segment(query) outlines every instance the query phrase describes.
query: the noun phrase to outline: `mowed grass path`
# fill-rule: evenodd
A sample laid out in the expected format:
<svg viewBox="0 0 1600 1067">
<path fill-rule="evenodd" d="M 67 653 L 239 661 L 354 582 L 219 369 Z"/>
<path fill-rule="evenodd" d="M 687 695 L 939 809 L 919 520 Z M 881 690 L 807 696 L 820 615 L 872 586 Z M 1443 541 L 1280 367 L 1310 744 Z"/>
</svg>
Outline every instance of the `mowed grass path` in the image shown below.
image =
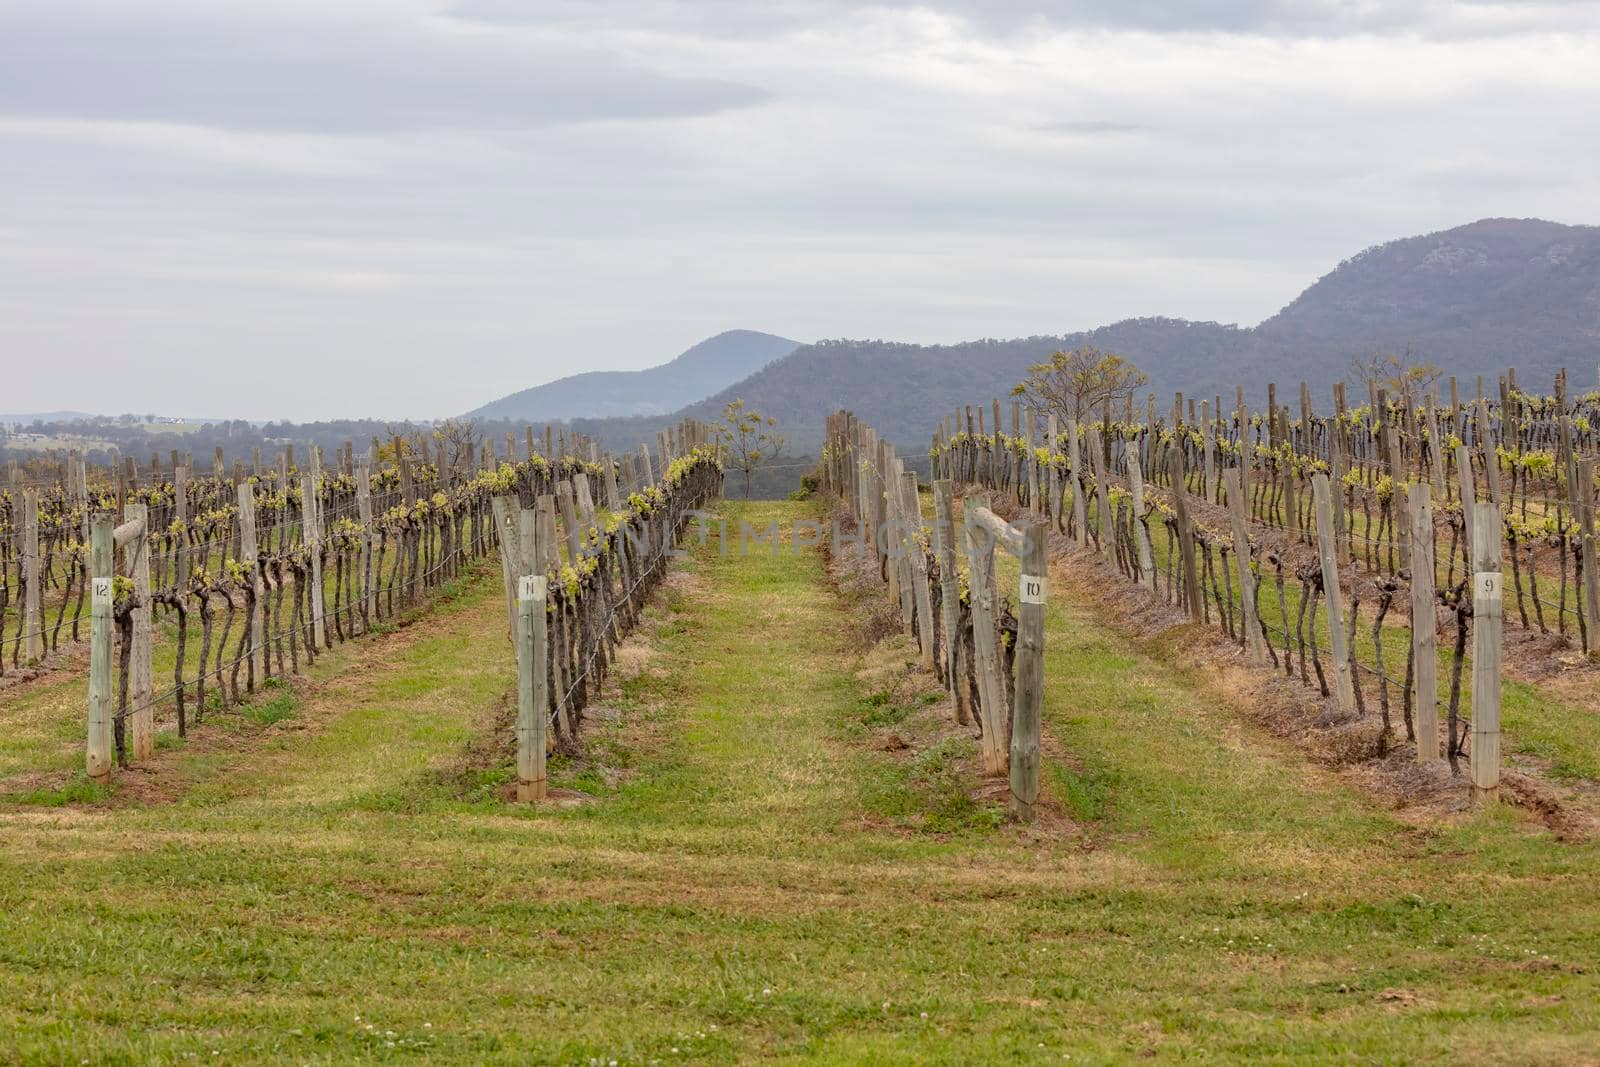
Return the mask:
<svg viewBox="0 0 1600 1067">
<path fill-rule="evenodd" d="M 1046 724 L 1071 761 L 1050 760 L 1047 786 L 1082 822 L 1074 833 L 973 829 L 947 836 L 913 832 L 883 813 L 909 766 L 859 737 L 867 705 L 838 605 L 815 553 L 722 557 L 712 544 L 684 565 L 695 577 L 663 606 L 653 670 L 626 686 L 623 700 L 659 740 L 638 750 L 632 778 L 591 806 L 534 809 L 456 799 L 430 766 L 452 757 L 493 712 L 511 677 L 501 598 L 492 578 L 476 584 L 379 669 L 310 694 L 303 714 L 321 725 L 226 773 L 207 775 L 176 804 L 120 809 L 0 809 L 0 1061 L 732 1062 L 766 1058 L 837 1062 L 1096 1062 L 1138 1059 L 1579 1062 L 1600 1041 L 1600 857 L 1593 846 L 1560 844 L 1509 810 L 1434 832 L 1407 827 L 1214 706 L 1201 680 L 1161 666 L 1158 647 L 1137 647 L 1103 633 L 1060 580 L 1051 588 Z M 731 527 L 811 516 L 806 504 L 725 505 Z"/>
</svg>

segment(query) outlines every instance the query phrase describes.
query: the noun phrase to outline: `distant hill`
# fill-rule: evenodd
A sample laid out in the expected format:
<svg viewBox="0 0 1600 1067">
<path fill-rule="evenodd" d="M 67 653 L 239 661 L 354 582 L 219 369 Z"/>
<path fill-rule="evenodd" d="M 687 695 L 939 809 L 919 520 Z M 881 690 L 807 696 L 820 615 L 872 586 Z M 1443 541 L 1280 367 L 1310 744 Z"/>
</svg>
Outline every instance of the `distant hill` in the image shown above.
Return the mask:
<svg viewBox="0 0 1600 1067">
<path fill-rule="evenodd" d="M 467 413 L 476 419 L 533 422 L 571 419 L 576 416 L 593 418 L 662 415 L 714 393 L 794 351 L 801 343 L 757 331 L 731 330 L 702 341 L 669 362 L 641 371 L 595 371 L 574 375 L 515 393 Z"/>
<path fill-rule="evenodd" d="M 1558 368 L 1567 366 L 1575 387 L 1593 388 L 1600 355 L 1600 227 L 1562 225 L 1536 220 L 1493 219 L 1372 247 L 1339 265 L 1277 314 L 1253 328 L 1166 318 L 1131 319 L 1082 333 L 928 346 L 882 341 L 826 341 L 800 347 L 787 357 L 701 401 L 662 418 L 585 423 L 580 427 L 617 447 L 633 444 L 685 415 L 711 420 L 735 396 L 781 421 L 796 449 L 815 450 L 826 413 L 848 407 L 903 447 L 925 444 L 937 421 L 960 405 L 1005 395 L 1030 365 L 1058 350 L 1089 343 L 1125 354 L 1150 375 L 1152 391 L 1166 404 L 1175 389 L 1200 399 L 1220 395 L 1231 405 L 1238 384 L 1259 405 L 1271 380 L 1293 395 L 1304 379 L 1320 405 L 1328 405 L 1330 384 L 1347 377 L 1352 359 L 1377 352 L 1404 352 L 1440 364 L 1470 392 L 1479 373 L 1490 382 L 1509 365 L 1517 366 L 1520 385 L 1547 392 Z"/>
</svg>

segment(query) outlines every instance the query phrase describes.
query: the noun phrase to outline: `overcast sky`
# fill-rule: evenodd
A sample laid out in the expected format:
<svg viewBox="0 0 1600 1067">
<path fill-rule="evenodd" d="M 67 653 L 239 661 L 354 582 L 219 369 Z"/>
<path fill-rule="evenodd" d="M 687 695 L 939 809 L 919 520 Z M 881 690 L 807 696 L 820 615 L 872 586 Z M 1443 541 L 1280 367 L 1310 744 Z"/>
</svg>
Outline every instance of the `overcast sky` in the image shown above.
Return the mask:
<svg viewBox="0 0 1600 1067">
<path fill-rule="evenodd" d="M 0 411 L 74 409 L 250 417 L 444 416 L 576 370 L 651 366 L 715 332 L 741 326 L 796 338 L 877 337 L 927 342 L 1063 332 L 1155 313 L 1254 325 L 1343 258 L 1372 243 L 1498 215 L 1600 223 L 1600 2 L 1222 2 L 955 0 L 862 4 L 841 0 L 138 0 L 0 0 Z"/>
</svg>

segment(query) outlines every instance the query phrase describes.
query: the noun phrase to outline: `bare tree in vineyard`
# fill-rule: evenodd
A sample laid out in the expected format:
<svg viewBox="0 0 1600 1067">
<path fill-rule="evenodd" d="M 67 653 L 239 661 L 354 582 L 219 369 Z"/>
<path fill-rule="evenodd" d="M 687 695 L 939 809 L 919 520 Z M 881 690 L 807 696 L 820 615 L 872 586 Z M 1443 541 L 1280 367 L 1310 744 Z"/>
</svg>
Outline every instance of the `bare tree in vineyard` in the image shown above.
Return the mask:
<svg viewBox="0 0 1600 1067">
<path fill-rule="evenodd" d="M 1359 384 L 1369 387 L 1374 385 L 1409 407 L 1429 391 L 1443 375 L 1443 370 L 1438 365 L 1420 360 L 1409 346 L 1401 354 L 1376 354 L 1352 360 L 1351 373 Z"/>
<path fill-rule="evenodd" d="M 761 465 L 773 462 L 781 456 L 787 439 L 777 431 L 777 420 L 746 407 L 744 399 L 737 399 L 726 404 L 721 421 L 714 426 L 718 441 L 724 450 L 726 465 L 743 474 L 745 500 L 750 497 L 752 475 Z"/>
<path fill-rule="evenodd" d="M 1089 345 L 1067 351 L 1056 351 L 1048 361 L 1029 366 L 1027 377 L 1012 390 L 1013 395 L 1022 396 L 1035 410 L 1047 413 L 1054 412 L 1064 421 L 1069 418 L 1083 422 L 1085 417 L 1118 401 L 1126 402 L 1149 381 L 1147 376 L 1125 357 Z"/>
<path fill-rule="evenodd" d="M 446 468 L 453 471 L 459 469 L 470 459 L 478 454 L 483 442 L 483 433 L 475 420 L 464 418 L 451 418 L 434 426 L 433 437 L 442 450 Z"/>
</svg>

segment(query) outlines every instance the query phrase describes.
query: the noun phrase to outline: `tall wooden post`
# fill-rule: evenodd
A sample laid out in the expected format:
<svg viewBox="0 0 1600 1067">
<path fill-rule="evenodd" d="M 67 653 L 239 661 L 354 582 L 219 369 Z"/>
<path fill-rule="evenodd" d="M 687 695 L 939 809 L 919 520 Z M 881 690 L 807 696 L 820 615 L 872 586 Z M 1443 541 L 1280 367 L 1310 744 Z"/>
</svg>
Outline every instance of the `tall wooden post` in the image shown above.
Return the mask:
<svg viewBox="0 0 1600 1067">
<path fill-rule="evenodd" d="M 1413 702 L 1418 761 L 1423 764 L 1441 759 L 1438 708 L 1435 607 L 1435 566 L 1433 518 L 1430 486 L 1413 484 L 1408 490 L 1411 554 L 1411 629 L 1413 660 Z"/>
<path fill-rule="evenodd" d="M 1000 673 L 994 594 L 994 539 L 974 521 L 973 512 L 978 507 L 987 507 L 987 500 L 982 497 L 969 497 L 964 503 L 963 531 L 968 562 L 969 590 L 974 638 L 974 657 L 979 689 L 979 715 L 983 730 L 981 748 L 985 771 L 992 776 L 1006 773 L 1008 753 L 1005 735 L 1006 711 L 1006 696 Z"/>
<path fill-rule="evenodd" d="M 959 591 L 955 546 L 954 505 L 954 489 L 952 479 L 941 479 L 934 482 L 935 525 L 934 530 L 934 543 L 940 578 L 942 628 L 945 640 L 944 657 L 944 671 L 948 689 L 955 696 L 958 718 L 965 721 L 962 711 L 964 704 L 958 683 L 957 664 L 959 642 L 956 635 Z"/>
<path fill-rule="evenodd" d="M 264 620 L 266 601 L 264 594 L 264 583 L 259 564 L 257 527 L 252 486 L 242 481 L 236 488 L 240 530 L 240 564 L 244 568 L 252 589 L 249 620 L 251 656 L 261 656 L 264 675 L 270 673 L 271 658 L 264 639 Z"/>
<path fill-rule="evenodd" d="M 902 522 L 906 524 L 906 546 L 919 632 L 919 645 L 923 664 L 930 668 L 935 667 L 936 654 L 932 608 L 927 563 L 920 538 L 922 527 L 917 475 L 910 470 L 902 474 Z"/>
<path fill-rule="evenodd" d="M 190 537 L 188 496 L 190 476 L 189 469 L 181 464 L 175 464 L 173 472 L 174 500 L 175 519 L 181 527 L 178 537 L 176 565 L 176 584 L 181 589 L 187 588 L 189 580 L 189 554 L 188 550 Z"/>
<path fill-rule="evenodd" d="M 115 695 L 113 668 L 114 557 L 113 552 L 113 517 L 107 513 L 94 516 L 91 526 L 91 644 L 86 759 L 86 772 L 92 780 L 108 784 L 112 775 Z"/>
<path fill-rule="evenodd" d="M 317 480 L 314 473 L 303 475 L 301 511 L 303 542 L 310 559 L 311 576 L 309 589 L 312 608 L 313 637 L 316 649 L 327 648 L 327 640 L 324 613 L 324 591 L 319 503 L 317 496 Z M 406 593 L 404 598 L 409 599 L 412 594 Z"/>
<path fill-rule="evenodd" d="M 1045 527 L 1035 519 L 1024 528 L 1019 593 L 1015 702 L 1013 711 L 1010 756 L 1011 809 L 1014 817 L 1023 822 L 1033 821 L 1039 783 L 1040 741 L 1043 692 L 1043 665 L 1047 564 L 1045 548 Z"/>
<path fill-rule="evenodd" d="M 1332 652 L 1336 697 L 1341 710 L 1354 711 L 1354 682 L 1349 643 L 1342 612 L 1342 594 L 1334 545 L 1336 537 L 1333 525 L 1331 490 L 1327 476 L 1319 471 L 1312 478 L 1315 507 L 1315 516 L 1325 604 Z"/>
<path fill-rule="evenodd" d="M 22 521 L 22 568 L 25 586 L 22 619 L 24 657 L 30 662 L 39 659 L 43 651 L 42 571 L 39 542 L 38 495 L 35 489 L 24 489 L 21 497 Z"/>
<path fill-rule="evenodd" d="M 1264 636 L 1259 625 L 1255 592 L 1255 577 L 1252 569 L 1246 521 L 1246 502 L 1241 488 L 1242 472 L 1236 468 L 1224 471 L 1224 486 L 1227 493 L 1234 541 L 1235 556 L 1241 592 L 1242 619 L 1245 635 L 1245 647 L 1248 662 L 1262 666 L 1267 660 Z"/>
<path fill-rule="evenodd" d="M 549 707 L 547 664 L 548 647 L 546 621 L 547 579 L 544 575 L 524 575 L 518 581 L 518 624 L 517 633 L 519 653 L 517 657 L 518 691 L 517 748 L 518 800 L 527 803 L 547 796 L 547 771 L 546 766 Z"/>
<path fill-rule="evenodd" d="M 569 562 L 575 569 L 581 558 L 582 548 L 582 531 L 579 521 L 571 481 L 563 480 L 556 484 L 556 500 L 559 507 L 569 549 Z"/>
<path fill-rule="evenodd" d="M 1204 617 L 1204 595 L 1200 586 L 1193 531 L 1188 509 L 1183 452 L 1180 442 L 1175 441 L 1169 455 L 1172 494 L 1177 528 L 1185 606 L 1192 621 L 1201 622 Z"/>
<path fill-rule="evenodd" d="M 1600 533 L 1596 529 L 1596 496 L 1595 475 L 1597 463 L 1594 458 L 1586 458 L 1576 467 L 1574 510 L 1580 522 L 1584 564 L 1584 594 L 1588 622 L 1589 654 L 1600 659 Z"/>
<path fill-rule="evenodd" d="M 154 753 L 153 719 L 153 688 L 151 614 L 150 537 L 147 504 L 130 502 L 126 507 L 129 522 L 138 524 L 137 532 L 125 548 L 126 567 L 132 580 L 135 605 L 132 610 L 132 642 L 129 677 L 129 714 L 126 724 L 127 750 L 133 760 L 144 760 Z"/>
<path fill-rule="evenodd" d="M 1152 550 L 1148 529 L 1143 521 L 1144 511 L 1144 481 L 1138 448 L 1128 448 L 1127 453 L 1127 467 L 1133 507 L 1133 522 L 1140 574 L 1139 579 L 1141 585 L 1155 589 L 1155 575 Z"/>
<path fill-rule="evenodd" d="M 1107 560 L 1115 563 L 1115 535 L 1110 498 L 1110 488 L 1101 437 L 1098 430 L 1090 429 L 1090 452 L 1093 460 L 1097 487 L 1095 493 L 1098 504 L 1099 539 L 1102 554 Z"/>
<path fill-rule="evenodd" d="M 1501 646 L 1503 622 L 1503 587 L 1501 569 L 1501 512 L 1491 501 L 1474 506 L 1473 575 L 1473 634 L 1472 691 L 1473 711 L 1471 765 L 1474 800 L 1497 799 L 1500 776 Z"/>
<path fill-rule="evenodd" d="M 1088 545 L 1087 527 L 1087 511 L 1085 497 L 1085 483 L 1082 454 L 1082 444 L 1076 419 L 1069 417 L 1068 424 L 1069 454 L 1069 474 L 1071 481 L 1073 500 L 1073 510 L 1076 542 L 1080 548 Z"/>
<path fill-rule="evenodd" d="M 380 577 L 371 573 L 373 558 L 373 512 L 371 496 L 371 455 L 369 453 L 354 457 L 354 464 L 358 518 L 363 530 L 363 538 L 361 554 L 361 586 L 366 615 L 369 620 L 377 615 L 377 601 L 376 588 Z"/>
</svg>

